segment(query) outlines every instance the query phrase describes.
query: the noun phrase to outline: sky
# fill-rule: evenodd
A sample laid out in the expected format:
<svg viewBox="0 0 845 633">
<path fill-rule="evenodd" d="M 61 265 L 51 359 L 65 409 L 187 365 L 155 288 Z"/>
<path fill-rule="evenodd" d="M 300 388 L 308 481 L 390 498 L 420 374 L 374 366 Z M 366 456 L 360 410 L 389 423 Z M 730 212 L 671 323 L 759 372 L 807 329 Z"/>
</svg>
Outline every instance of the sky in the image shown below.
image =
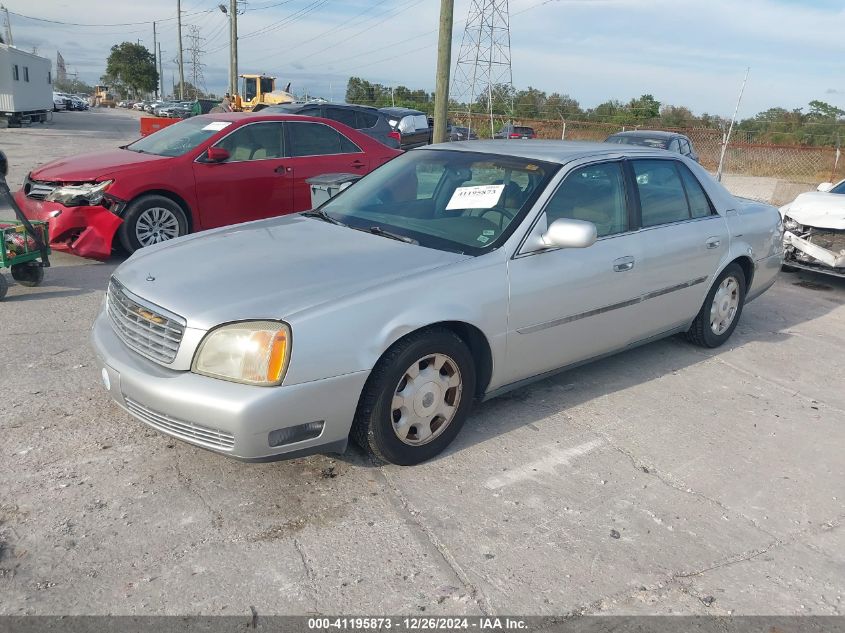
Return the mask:
<svg viewBox="0 0 845 633">
<path fill-rule="evenodd" d="M 845 109 L 845 1 L 833 0 L 509 0 L 513 83 L 517 90 L 528 86 L 572 96 L 587 108 L 612 98 L 626 101 L 648 92 L 663 104 L 684 105 L 696 112 L 731 116 L 747 66 L 751 69 L 739 113 L 740 119 L 775 106 L 806 109 L 809 100 L 819 99 Z M 434 90 L 440 1 L 436 0 L 241 0 L 243 14 L 239 16 L 239 71 L 275 75 L 281 88 L 290 80 L 292 92 L 342 101 L 348 78 L 353 75 L 381 83 Z M 101 77 L 111 45 L 124 41 L 138 41 L 153 49 L 152 19 L 156 21 L 163 52 L 165 85 L 177 74 L 175 60 L 177 49 L 176 0 L 34 0 L 7 0 L 15 46 L 55 59 L 60 50 L 69 70 L 92 85 Z M 200 37 L 205 89 L 219 93 L 226 89 L 228 73 L 228 18 L 216 7 L 221 0 L 182 0 L 184 47 L 191 46 L 191 26 Z M 452 58 L 454 68 L 472 0 L 455 0 Z"/>
</svg>

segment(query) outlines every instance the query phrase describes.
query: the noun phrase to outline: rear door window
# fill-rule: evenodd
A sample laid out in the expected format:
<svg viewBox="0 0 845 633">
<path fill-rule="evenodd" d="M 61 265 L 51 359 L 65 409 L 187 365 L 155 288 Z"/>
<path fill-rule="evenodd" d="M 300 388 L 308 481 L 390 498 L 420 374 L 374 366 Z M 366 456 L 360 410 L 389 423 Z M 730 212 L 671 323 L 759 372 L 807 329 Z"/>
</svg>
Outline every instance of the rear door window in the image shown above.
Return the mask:
<svg viewBox="0 0 845 633">
<path fill-rule="evenodd" d="M 413 124 L 416 131 L 425 130 L 429 129 L 428 118 L 424 115 L 413 115 Z"/>
<path fill-rule="evenodd" d="M 378 115 L 370 112 L 356 111 L 355 116 L 355 129 L 366 129 L 375 127 L 378 121 Z"/>
<path fill-rule="evenodd" d="M 642 226 L 647 227 L 687 220 L 691 217 L 684 187 L 674 161 L 670 160 L 635 160 L 631 162 L 636 179 L 637 188 L 639 195 L 642 214 Z"/>
<path fill-rule="evenodd" d="M 673 152 L 678 153 L 681 151 L 679 141 L 676 139 L 672 139 L 669 145 L 668 149 Z"/>
<path fill-rule="evenodd" d="M 318 123 L 304 122 L 291 122 L 288 124 L 290 147 L 290 156 L 295 157 L 356 153 L 361 152 L 360 148 L 347 138 L 330 126 Z"/>
<path fill-rule="evenodd" d="M 676 166 L 681 175 L 688 200 L 692 218 L 699 218 L 707 217 L 713 213 L 713 209 L 707 196 L 698 180 L 685 165 L 677 164 Z"/>
<path fill-rule="evenodd" d="M 326 107 L 326 118 L 332 119 L 350 127 L 356 128 L 356 122 L 355 111 L 350 109 L 335 107 Z"/>
</svg>

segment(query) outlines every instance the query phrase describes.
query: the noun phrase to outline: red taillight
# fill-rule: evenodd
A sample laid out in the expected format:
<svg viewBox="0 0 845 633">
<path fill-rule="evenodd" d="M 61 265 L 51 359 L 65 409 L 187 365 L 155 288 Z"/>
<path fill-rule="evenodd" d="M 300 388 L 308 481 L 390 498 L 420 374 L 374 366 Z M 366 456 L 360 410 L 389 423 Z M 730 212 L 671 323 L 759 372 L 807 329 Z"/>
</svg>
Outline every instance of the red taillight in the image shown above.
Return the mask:
<svg viewBox="0 0 845 633">
<path fill-rule="evenodd" d="M 391 130 L 388 134 L 388 137 L 392 138 L 396 140 L 401 143 L 401 136 L 399 132 L 395 130 Z"/>
<path fill-rule="evenodd" d="M 510 139 L 517 139 L 521 138 L 521 135 L 515 133 L 511 133 L 509 136 Z"/>
<path fill-rule="evenodd" d="M 531 134 L 530 137 L 531 139 L 535 139 L 537 138 L 536 134 Z"/>
</svg>

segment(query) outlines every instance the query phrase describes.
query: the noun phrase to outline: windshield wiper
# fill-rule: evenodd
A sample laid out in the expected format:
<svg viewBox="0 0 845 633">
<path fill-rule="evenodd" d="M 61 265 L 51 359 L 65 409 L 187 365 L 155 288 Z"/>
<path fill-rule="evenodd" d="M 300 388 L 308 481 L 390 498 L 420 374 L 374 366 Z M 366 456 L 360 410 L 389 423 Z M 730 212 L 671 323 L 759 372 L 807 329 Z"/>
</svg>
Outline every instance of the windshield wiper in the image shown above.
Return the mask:
<svg viewBox="0 0 845 633">
<path fill-rule="evenodd" d="M 317 209 L 312 210 L 301 213 L 301 215 L 308 217 L 312 217 L 317 218 L 335 225 L 346 226 L 344 223 L 330 216 L 324 211 Z"/>
<path fill-rule="evenodd" d="M 418 241 L 406 236 L 401 235 L 387 231 L 381 227 L 376 225 L 371 227 L 368 229 L 370 233 L 381 236 L 400 241 L 411 244 L 418 244 Z"/>
</svg>

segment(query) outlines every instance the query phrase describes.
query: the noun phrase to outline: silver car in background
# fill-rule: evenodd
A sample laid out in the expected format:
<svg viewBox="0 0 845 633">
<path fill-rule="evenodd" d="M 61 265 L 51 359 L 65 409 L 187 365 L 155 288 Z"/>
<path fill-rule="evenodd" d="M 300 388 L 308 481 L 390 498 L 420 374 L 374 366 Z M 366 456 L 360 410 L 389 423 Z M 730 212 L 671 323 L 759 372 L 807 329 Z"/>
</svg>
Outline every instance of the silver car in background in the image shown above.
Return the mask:
<svg viewBox="0 0 845 633">
<path fill-rule="evenodd" d="M 773 285 L 782 261 L 782 224 L 776 208 L 733 197 L 694 161 L 659 149 L 551 141 L 467 141 L 411 151 L 382 166 L 315 211 L 217 229 L 139 250 L 115 271 L 92 335 L 105 386 L 116 403 L 147 425 L 196 445 L 244 460 L 264 460 L 345 449 L 349 436 L 380 459 L 403 465 L 419 463 L 440 453 L 457 435 L 474 403 L 592 359 L 683 331 L 694 344 L 716 348 L 731 336 L 745 304 Z"/>
</svg>

